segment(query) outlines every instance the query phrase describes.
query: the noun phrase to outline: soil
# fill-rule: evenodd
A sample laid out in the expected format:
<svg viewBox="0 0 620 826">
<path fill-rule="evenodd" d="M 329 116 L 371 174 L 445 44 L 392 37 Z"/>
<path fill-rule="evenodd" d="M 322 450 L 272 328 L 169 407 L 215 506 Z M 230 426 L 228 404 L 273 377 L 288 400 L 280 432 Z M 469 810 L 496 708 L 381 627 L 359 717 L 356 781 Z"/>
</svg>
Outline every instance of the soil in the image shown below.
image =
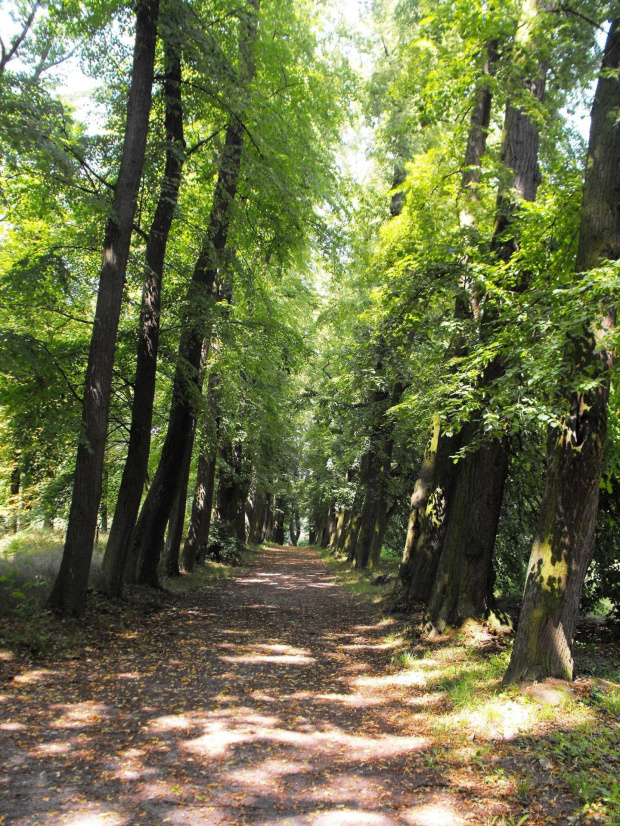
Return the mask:
<svg viewBox="0 0 620 826">
<path fill-rule="evenodd" d="M 484 781 L 486 768 L 462 761 L 446 742 L 440 749 L 429 715 L 429 694 L 391 679 L 395 623 L 381 619 L 369 605 L 343 591 L 326 570 L 317 552 L 302 548 L 268 548 L 234 578 L 166 602 L 132 628 L 119 630 L 74 658 L 68 655 L 40 664 L 8 659 L 0 664 L 5 679 L 0 689 L 0 824 L 70 824 L 74 826 L 120 826 L 156 824 L 367 826 L 457 826 L 464 823 L 572 823 L 577 804 L 555 788 L 539 819 L 514 793 L 514 784 Z M 498 745 L 492 761 L 518 774 L 519 749 Z"/>
</svg>

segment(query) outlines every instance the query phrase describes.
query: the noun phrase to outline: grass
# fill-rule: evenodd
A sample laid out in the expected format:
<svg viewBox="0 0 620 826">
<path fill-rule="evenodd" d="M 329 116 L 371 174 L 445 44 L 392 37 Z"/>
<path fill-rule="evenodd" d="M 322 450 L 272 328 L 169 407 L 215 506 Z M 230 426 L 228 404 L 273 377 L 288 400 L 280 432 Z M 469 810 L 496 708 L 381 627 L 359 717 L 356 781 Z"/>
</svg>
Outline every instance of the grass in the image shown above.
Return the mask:
<svg viewBox="0 0 620 826">
<path fill-rule="evenodd" d="M 330 571 L 336 575 L 340 583 L 345 589 L 366 601 L 375 605 L 379 605 L 383 603 L 388 594 L 392 592 L 398 569 L 399 561 L 393 557 L 381 559 L 378 566 L 372 570 L 366 569 L 356 569 L 352 563 L 342 556 L 336 556 L 328 549 L 316 548 L 320 552 L 324 563 Z M 374 584 L 374 580 L 380 575 L 393 575 L 387 583 Z"/>
<path fill-rule="evenodd" d="M 471 782 L 491 797 L 498 788 L 506 788 L 513 802 L 511 813 L 489 815 L 487 823 L 496 826 L 545 822 L 620 826 L 620 651 L 616 640 L 606 638 L 605 626 L 585 625 L 575 646 L 577 672 L 583 675 L 574 685 L 552 680 L 540 687 L 543 693 L 523 687 L 502 687 L 501 681 L 510 657 L 512 634 L 487 623 L 468 622 L 463 628 L 430 639 L 421 632 L 421 616 L 416 624 L 403 627 L 398 648 L 391 660 L 393 682 L 409 687 L 410 703 L 429 732 L 432 744 L 424 756 L 425 769 L 461 772 L 467 784 Z M 379 607 L 394 584 L 376 586 L 371 583 L 376 574 L 397 569 L 393 560 L 384 560 L 378 572 L 357 571 L 347 562 L 322 551 L 323 560 L 345 589 Z M 552 812 L 559 800 L 569 814 L 561 817 Z"/>
</svg>

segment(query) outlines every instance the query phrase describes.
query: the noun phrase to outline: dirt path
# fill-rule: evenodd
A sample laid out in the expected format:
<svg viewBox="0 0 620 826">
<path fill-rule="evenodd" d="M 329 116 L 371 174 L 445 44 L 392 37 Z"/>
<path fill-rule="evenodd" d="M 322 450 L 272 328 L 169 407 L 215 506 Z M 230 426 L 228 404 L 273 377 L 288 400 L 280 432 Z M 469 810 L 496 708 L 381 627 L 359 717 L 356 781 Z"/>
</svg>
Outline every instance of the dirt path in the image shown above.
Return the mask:
<svg viewBox="0 0 620 826">
<path fill-rule="evenodd" d="M 316 553 L 303 549 L 269 549 L 260 554 L 249 569 L 233 580 L 191 595 L 180 606 L 149 617 L 140 633 L 117 635 L 104 650 L 48 668 L 20 668 L 3 687 L 0 697 L 0 823 L 123 826 L 127 824 L 312 824 L 316 826 L 449 826 L 487 822 L 492 801 L 476 794 L 434 758 L 425 715 L 425 696 L 389 680 L 391 651 L 388 628 L 333 582 Z"/>
</svg>

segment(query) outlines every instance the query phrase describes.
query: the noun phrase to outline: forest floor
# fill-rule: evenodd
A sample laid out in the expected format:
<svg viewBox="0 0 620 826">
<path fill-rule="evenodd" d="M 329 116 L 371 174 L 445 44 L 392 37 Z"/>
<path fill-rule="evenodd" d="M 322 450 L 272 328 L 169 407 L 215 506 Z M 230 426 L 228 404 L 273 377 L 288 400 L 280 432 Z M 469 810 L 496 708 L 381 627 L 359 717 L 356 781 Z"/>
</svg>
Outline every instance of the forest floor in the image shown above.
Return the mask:
<svg viewBox="0 0 620 826">
<path fill-rule="evenodd" d="M 86 618 L 83 634 L 31 661 L 0 645 L 0 823 L 93 826 L 176 824 L 306 826 L 427 826 L 620 823 L 620 698 L 611 682 L 587 678 L 569 686 L 555 683 L 501 692 L 498 683 L 508 655 L 502 640 L 480 630 L 430 641 L 412 640 L 400 620 L 382 616 L 377 607 L 344 589 L 313 549 L 265 548 L 232 578 L 180 594 L 145 597 L 133 613 L 121 604 Z"/>
</svg>

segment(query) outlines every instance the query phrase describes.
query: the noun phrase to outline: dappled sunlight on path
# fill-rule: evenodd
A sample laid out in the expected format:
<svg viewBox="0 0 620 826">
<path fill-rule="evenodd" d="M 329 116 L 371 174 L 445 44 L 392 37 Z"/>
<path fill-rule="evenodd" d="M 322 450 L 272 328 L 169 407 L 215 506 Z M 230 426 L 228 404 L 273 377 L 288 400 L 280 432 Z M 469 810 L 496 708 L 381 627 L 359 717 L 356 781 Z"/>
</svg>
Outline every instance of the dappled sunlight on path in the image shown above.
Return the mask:
<svg viewBox="0 0 620 826">
<path fill-rule="evenodd" d="M 420 712 L 437 702 L 437 695 L 424 694 L 424 676 L 408 678 L 391 665 L 395 645 L 394 624 L 373 617 L 372 611 L 336 586 L 315 552 L 304 549 L 268 548 L 234 579 L 194 593 L 160 613 L 146 618 L 141 629 L 112 637 L 104 649 L 50 668 L 19 668 L 4 686 L 0 698 L 0 813 L 8 813 L 3 823 L 126 826 L 130 824 L 272 824 L 276 826 L 453 826 L 464 823 L 485 823 L 494 806 L 491 795 L 471 794 L 471 785 L 436 758 L 431 722 Z"/>
</svg>

